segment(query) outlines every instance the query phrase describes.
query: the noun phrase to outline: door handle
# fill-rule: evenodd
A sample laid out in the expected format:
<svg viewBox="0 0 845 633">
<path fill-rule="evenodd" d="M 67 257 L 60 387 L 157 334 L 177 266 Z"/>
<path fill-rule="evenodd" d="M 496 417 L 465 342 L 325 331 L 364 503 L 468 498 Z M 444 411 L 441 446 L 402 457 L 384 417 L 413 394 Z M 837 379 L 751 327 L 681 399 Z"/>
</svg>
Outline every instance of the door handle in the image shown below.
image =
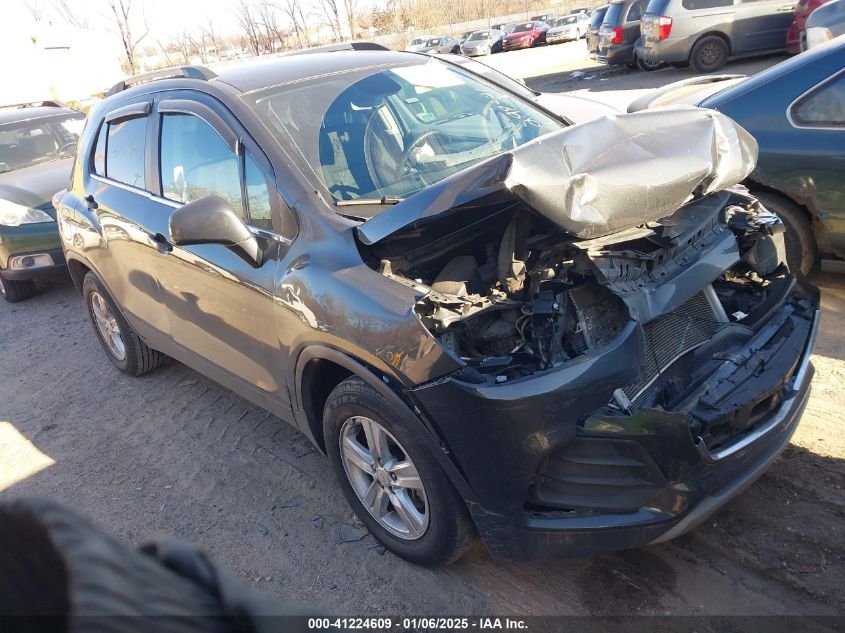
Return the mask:
<svg viewBox="0 0 845 633">
<path fill-rule="evenodd" d="M 150 244 L 155 248 L 162 254 L 170 253 L 173 249 L 172 244 L 168 241 L 166 237 L 160 233 L 157 233 L 148 237 Z"/>
</svg>

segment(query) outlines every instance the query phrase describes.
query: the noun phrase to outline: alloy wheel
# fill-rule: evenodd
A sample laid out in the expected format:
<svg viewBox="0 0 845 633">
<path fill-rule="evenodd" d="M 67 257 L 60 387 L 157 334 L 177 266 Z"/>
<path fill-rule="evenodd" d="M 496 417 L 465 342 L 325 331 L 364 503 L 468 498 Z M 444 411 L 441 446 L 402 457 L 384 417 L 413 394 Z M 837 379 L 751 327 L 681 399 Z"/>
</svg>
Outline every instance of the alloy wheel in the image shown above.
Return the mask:
<svg viewBox="0 0 845 633">
<path fill-rule="evenodd" d="M 407 540 L 417 540 L 424 535 L 429 523 L 429 507 L 425 489 L 417 469 L 406 452 L 395 438 L 378 422 L 363 416 L 354 416 L 347 419 L 342 426 L 339 439 L 341 459 L 348 479 L 362 504 L 384 529 L 395 536 Z"/>
<path fill-rule="evenodd" d="M 100 335 L 112 355 L 118 360 L 123 360 L 126 355 L 125 345 L 120 331 L 119 324 L 109 308 L 108 304 L 99 292 L 93 291 L 90 295 L 90 302 L 94 320 Z"/>
</svg>

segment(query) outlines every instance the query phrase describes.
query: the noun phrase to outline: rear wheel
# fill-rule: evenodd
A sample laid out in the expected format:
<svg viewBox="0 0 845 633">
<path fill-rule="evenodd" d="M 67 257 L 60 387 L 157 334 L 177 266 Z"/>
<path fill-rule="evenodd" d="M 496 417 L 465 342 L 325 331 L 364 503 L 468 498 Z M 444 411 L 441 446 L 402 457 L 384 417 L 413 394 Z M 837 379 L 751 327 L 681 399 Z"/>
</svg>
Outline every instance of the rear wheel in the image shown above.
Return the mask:
<svg viewBox="0 0 845 633">
<path fill-rule="evenodd" d="M 729 52 L 729 48 L 727 43 L 723 38 L 716 36 L 709 36 L 701 39 L 694 45 L 691 51 L 689 60 L 690 64 L 695 71 L 701 73 L 706 73 L 718 70 L 725 66 Z"/>
<path fill-rule="evenodd" d="M 10 280 L 4 279 L 0 274 L 0 292 L 5 300 L 11 303 L 16 303 L 33 297 L 36 293 L 36 287 L 33 280 Z"/>
<path fill-rule="evenodd" d="M 128 323 L 106 289 L 94 273 L 88 272 L 83 281 L 83 295 L 89 317 L 99 340 L 110 361 L 121 371 L 132 376 L 139 376 L 152 370 L 159 366 L 163 359 L 163 355 L 147 346 Z"/>
<path fill-rule="evenodd" d="M 375 537 L 395 554 L 417 564 L 432 566 L 447 564 L 461 556 L 474 540 L 474 529 L 465 504 L 448 479 L 432 453 L 411 428 L 420 422 L 406 410 L 390 401 L 359 378 L 353 377 L 342 382 L 329 395 L 324 410 L 323 423 L 326 449 L 345 497 L 357 515 Z"/>
<path fill-rule="evenodd" d="M 783 222 L 785 226 L 785 242 L 787 263 L 791 271 L 808 275 L 816 263 L 817 249 L 814 233 L 808 216 L 802 209 L 787 199 L 779 195 L 766 192 L 753 193 L 765 208 L 778 216 Z"/>
<path fill-rule="evenodd" d="M 640 70 L 649 71 L 653 71 L 663 67 L 664 66 L 663 62 L 655 61 L 650 61 L 637 57 L 636 60 L 637 66 Z"/>
</svg>

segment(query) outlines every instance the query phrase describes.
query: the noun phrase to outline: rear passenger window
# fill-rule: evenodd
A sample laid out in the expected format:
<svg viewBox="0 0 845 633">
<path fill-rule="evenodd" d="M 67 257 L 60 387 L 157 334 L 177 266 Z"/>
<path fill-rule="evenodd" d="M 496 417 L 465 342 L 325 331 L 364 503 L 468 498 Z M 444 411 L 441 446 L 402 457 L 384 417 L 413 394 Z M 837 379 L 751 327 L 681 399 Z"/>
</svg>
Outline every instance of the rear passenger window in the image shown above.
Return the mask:
<svg viewBox="0 0 845 633">
<path fill-rule="evenodd" d="M 793 108 L 792 112 L 793 120 L 798 124 L 814 126 L 845 126 L 845 75 L 841 74 L 840 76 L 828 82 L 801 99 Z"/>
<path fill-rule="evenodd" d="M 682 0 L 682 5 L 685 9 L 690 10 L 705 9 L 733 6 L 733 0 Z"/>
<path fill-rule="evenodd" d="M 109 178 L 122 183 L 143 189 L 145 185 L 144 172 L 144 159 L 147 119 L 146 116 L 108 124 L 108 136 L 105 154 L 105 175 Z M 100 142 L 98 138 L 98 148 Z"/>
</svg>

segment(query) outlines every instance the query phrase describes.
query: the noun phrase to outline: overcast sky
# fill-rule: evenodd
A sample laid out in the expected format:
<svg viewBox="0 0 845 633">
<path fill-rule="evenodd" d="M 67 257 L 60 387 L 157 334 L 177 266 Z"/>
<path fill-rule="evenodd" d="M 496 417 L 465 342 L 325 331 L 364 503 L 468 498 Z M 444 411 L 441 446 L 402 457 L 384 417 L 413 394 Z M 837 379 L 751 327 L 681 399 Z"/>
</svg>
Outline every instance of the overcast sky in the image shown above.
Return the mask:
<svg viewBox="0 0 845 633">
<path fill-rule="evenodd" d="M 214 21 L 215 30 L 223 34 L 231 34 L 239 30 L 234 11 L 238 0 L 133 0 L 133 9 L 139 17 L 136 29 L 143 31 L 143 20 L 139 18 L 144 15 L 150 28 L 150 35 L 141 43 L 142 47 L 149 45 L 156 46 L 156 38 L 161 39 L 163 44 L 167 39 L 186 30 L 195 32 L 206 23 L 206 19 L 210 17 Z M 29 6 L 39 7 L 46 14 L 50 14 L 54 0 L 0 0 L 4 6 L 3 11 L 5 28 L 0 28 L 0 31 L 11 28 L 17 30 L 22 26 L 32 26 L 32 18 Z M 106 0 L 67 0 L 72 7 L 78 7 L 79 15 L 86 17 L 93 26 L 110 28 L 113 21 Z"/>
</svg>

